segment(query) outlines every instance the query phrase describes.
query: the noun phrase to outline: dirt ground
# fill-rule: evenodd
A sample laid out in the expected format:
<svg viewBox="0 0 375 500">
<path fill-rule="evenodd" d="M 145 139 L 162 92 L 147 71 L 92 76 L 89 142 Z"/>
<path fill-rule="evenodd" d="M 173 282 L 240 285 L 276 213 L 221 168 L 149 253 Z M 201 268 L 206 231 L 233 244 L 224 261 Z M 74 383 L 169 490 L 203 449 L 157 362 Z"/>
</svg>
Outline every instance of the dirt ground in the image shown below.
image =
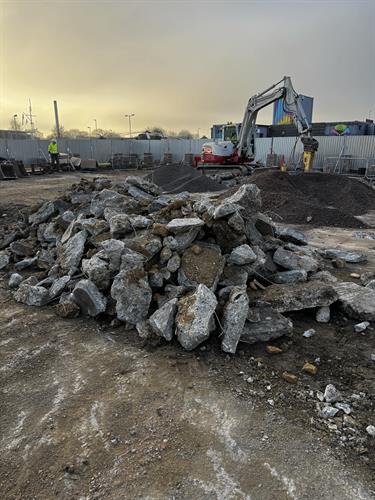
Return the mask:
<svg viewBox="0 0 375 500">
<path fill-rule="evenodd" d="M 267 355 L 264 344 L 250 346 L 241 343 L 237 356 L 232 357 L 220 351 L 218 342 L 211 341 L 189 354 L 178 345 L 144 346 L 136 334 L 88 318 L 58 319 L 51 307 L 33 308 L 16 303 L 7 289 L 6 274 L 0 278 L 0 406 L 0 490 L 4 499 L 157 499 L 338 500 L 375 498 L 375 439 L 366 434 L 366 425 L 374 425 L 375 365 L 370 353 L 375 353 L 375 335 L 373 327 L 362 334 L 353 333 L 353 323 L 334 312 L 332 321 L 326 325 L 315 323 L 314 314 L 292 314 L 295 330 L 293 336 L 273 343 L 283 348 L 282 355 Z M 16 206 L 29 205 L 63 192 L 72 181 L 72 173 L 0 183 L 2 225 L 16 216 Z M 375 240 L 355 238 L 356 229 L 307 228 L 306 233 L 314 245 L 360 248 L 369 255 L 369 264 L 349 267 L 340 271 L 340 279 L 350 280 L 349 273 L 375 269 Z M 334 419 L 334 425 L 318 419 L 316 391 L 323 390 L 331 382 L 352 402 L 351 431 L 344 431 L 342 414 Z M 318 364 L 318 373 L 314 377 L 300 372 L 305 360 Z M 280 377 L 284 370 L 298 374 L 298 384 L 290 385 Z M 308 327 L 317 330 L 313 337 L 305 338 L 301 335 Z"/>
</svg>

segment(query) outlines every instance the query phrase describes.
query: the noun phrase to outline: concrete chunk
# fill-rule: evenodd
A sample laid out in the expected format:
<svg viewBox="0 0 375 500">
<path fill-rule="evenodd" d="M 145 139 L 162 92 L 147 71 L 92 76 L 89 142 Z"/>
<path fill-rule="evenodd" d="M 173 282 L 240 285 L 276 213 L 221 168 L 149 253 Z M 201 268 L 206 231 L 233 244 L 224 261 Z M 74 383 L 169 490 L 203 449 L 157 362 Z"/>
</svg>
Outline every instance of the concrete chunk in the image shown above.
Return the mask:
<svg viewBox="0 0 375 500">
<path fill-rule="evenodd" d="M 61 247 L 59 258 L 59 262 L 61 267 L 64 271 L 74 271 L 79 267 L 82 257 L 87 238 L 87 234 L 86 230 L 82 230 L 69 239 L 66 244 Z"/>
<path fill-rule="evenodd" d="M 204 225 L 204 221 L 199 218 L 177 218 L 170 221 L 167 225 L 167 229 L 174 234 L 179 234 L 184 233 L 193 229 L 200 229 Z"/>
<path fill-rule="evenodd" d="M 48 302 L 49 298 L 49 293 L 47 289 L 41 286 L 26 284 L 28 283 L 22 283 L 17 290 L 14 295 L 15 300 L 30 306 L 43 306 Z"/>
<path fill-rule="evenodd" d="M 335 290 L 338 295 L 339 303 L 340 308 L 350 317 L 364 321 L 375 321 L 375 290 L 361 286 L 351 282 L 342 282 L 333 285 Z"/>
<path fill-rule="evenodd" d="M 75 302 L 80 306 L 82 312 L 89 315 L 94 317 L 106 310 L 107 300 L 101 293 L 93 282 L 89 280 L 84 279 L 79 281 L 76 285 L 72 293 L 72 297 Z"/>
<path fill-rule="evenodd" d="M 208 338 L 213 325 L 213 317 L 217 304 L 217 300 L 214 293 L 210 290 L 204 284 L 200 284 L 194 292 L 181 298 L 178 303 L 178 310 L 176 318 L 176 331 L 177 337 L 181 345 L 187 350 L 191 351 Z"/>
<path fill-rule="evenodd" d="M 364 254 L 357 252 L 352 252 L 354 251 L 340 249 L 328 248 L 320 252 L 324 258 L 335 259 L 341 259 L 348 263 L 359 263 L 366 262 L 367 258 Z"/>
<path fill-rule="evenodd" d="M 95 255 L 89 259 L 82 259 L 82 270 L 85 275 L 97 286 L 99 290 L 105 290 L 109 287 L 110 283 L 110 272 L 109 268 L 108 263 L 100 258 L 96 255 Z"/>
<path fill-rule="evenodd" d="M 284 241 L 293 243 L 297 245 L 307 245 L 308 243 L 306 236 L 300 231 L 296 229 L 289 227 L 277 225 L 276 230 L 276 237 Z"/>
<path fill-rule="evenodd" d="M 8 254 L 2 253 L 4 254 L 0 254 L 0 270 L 1 270 L 7 267 L 10 261 L 10 258 Z"/>
<path fill-rule="evenodd" d="M 231 253 L 228 259 L 228 264 L 232 264 L 241 266 L 255 262 L 257 256 L 254 252 L 249 245 L 245 244 L 235 248 Z"/>
<path fill-rule="evenodd" d="M 168 301 L 160 308 L 151 315 L 149 319 L 149 324 L 156 335 L 163 337 L 167 340 L 171 341 L 173 337 L 173 331 L 174 323 L 177 307 L 178 298 L 173 299 Z"/>
<path fill-rule="evenodd" d="M 148 281 L 146 273 L 141 266 L 130 269 L 124 269 L 118 273 L 113 282 L 111 289 L 111 296 L 116 302 L 116 311 L 118 319 L 129 322 L 134 325 L 146 319 L 152 296 L 152 291 Z"/>
<path fill-rule="evenodd" d="M 275 339 L 292 332 L 293 328 L 292 322 L 270 306 L 266 304 L 263 304 L 259 307 L 250 307 L 247 321 L 245 323 L 243 331 L 240 340 L 251 344 L 259 341 L 264 342 Z"/>
<path fill-rule="evenodd" d="M 297 270 L 291 270 L 277 273 L 272 276 L 272 280 L 276 283 L 281 284 L 301 282 L 305 282 L 307 279 L 307 273 L 304 269 L 301 269 Z"/>
<path fill-rule="evenodd" d="M 223 333 L 224 335 L 221 346 L 223 351 L 234 354 L 236 351 L 239 340 L 241 336 L 248 312 L 249 300 L 245 290 L 240 287 L 233 287 L 229 295 L 229 299 L 224 308 L 223 319 Z"/>
<path fill-rule="evenodd" d="M 305 270 L 307 272 L 313 272 L 317 271 L 318 267 L 318 262 L 313 258 L 306 255 L 299 255 L 296 253 L 285 249 L 281 247 L 276 250 L 274 254 L 273 259 L 275 263 L 286 269 L 292 270 L 301 269 Z"/>
<path fill-rule="evenodd" d="M 279 285 L 277 284 L 267 287 L 265 291 L 259 292 L 258 296 L 260 300 L 268 303 L 278 312 L 294 311 L 317 307 L 328 306 L 337 301 L 338 295 L 332 285 L 327 283 L 323 283 L 318 281 L 303 283 L 296 283 L 292 286 L 285 284 Z"/>
</svg>

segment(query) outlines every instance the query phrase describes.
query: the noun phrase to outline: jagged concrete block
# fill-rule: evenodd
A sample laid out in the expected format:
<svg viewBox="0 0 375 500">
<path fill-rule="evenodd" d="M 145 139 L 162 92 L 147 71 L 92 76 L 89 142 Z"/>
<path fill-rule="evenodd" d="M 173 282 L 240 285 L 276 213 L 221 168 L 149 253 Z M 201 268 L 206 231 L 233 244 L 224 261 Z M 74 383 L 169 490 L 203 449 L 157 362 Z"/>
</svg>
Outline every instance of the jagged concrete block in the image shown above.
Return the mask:
<svg viewBox="0 0 375 500">
<path fill-rule="evenodd" d="M 94 317 L 105 311 L 107 304 L 107 300 L 92 281 L 84 279 L 78 282 L 73 290 L 72 295 L 72 299 L 79 305 L 82 312 L 89 315 Z"/>
<path fill-rule="evenodd" d="M 245 289 L 240 287 L 234 287 L 229 294 L 229 299 L 224 308 L 223 317 L 223 335 L 224 335 L 221 346 L 223 351 L 234 354 L 236 351 L 238 342 L 241 336 L 248 313 L 249 304 L 249 300 Z"/>
</svg>

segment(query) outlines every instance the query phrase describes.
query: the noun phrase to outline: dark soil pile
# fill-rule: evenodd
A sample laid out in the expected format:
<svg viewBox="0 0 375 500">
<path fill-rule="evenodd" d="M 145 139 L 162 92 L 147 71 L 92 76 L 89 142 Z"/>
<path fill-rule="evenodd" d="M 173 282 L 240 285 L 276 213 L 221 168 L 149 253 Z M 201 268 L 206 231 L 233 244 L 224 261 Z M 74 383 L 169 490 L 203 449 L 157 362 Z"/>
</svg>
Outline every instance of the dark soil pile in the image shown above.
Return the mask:
<svg viewBox="0 0 375 500">
<path fill-rule="evenodd" d="M 167 193 L 179 193 L 183 191 L 187 191 L 193 193 L 210 192 L 222 191 L 226 189 L 223 185 L 203 175 L 202 172 L 190 166 L 178 165 L 167 165 L 158 168 L 146 177 L 151 181 L 156 184 Z"/>
<path fill-rule="evenodd" d="M 288 174 L 277 171 L 260 171 L 254 173 L 247 182 L 255 183 L 261 190 L 263 206 L 263 211 L 273 212 L 286 223 L 297 224 L 305 224 L 308 217 L 312 217 L 310 224 L 316 226 L 353 227 L 367 227 L 364 223 L 355 217 L 375 209 L 375 191 L 365 184 L 355 179 L 336 175 L 315 173 L 309 174 Z"/>
</svg>

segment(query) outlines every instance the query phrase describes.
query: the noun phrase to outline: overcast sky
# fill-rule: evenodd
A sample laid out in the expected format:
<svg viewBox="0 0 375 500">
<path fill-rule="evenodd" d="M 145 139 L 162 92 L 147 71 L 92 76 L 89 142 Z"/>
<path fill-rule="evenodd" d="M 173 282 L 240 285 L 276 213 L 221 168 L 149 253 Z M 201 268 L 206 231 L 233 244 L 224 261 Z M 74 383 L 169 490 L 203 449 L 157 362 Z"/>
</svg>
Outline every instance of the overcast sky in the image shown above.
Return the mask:
<svg viewBox="0 0 375 500">
<path fill-rule="evenodd" d="M 48 133 L 53 125 L 53 98 L 58 100 L 61 123 L 67 128 L 81 128 L 94 127 L 93 119 L 97 118 L 99 127 L 126 133 L 129 129 L 124 114 L 135 113 L 133 129 L 138 132 L 148 126 L 157 125 L 176 130 L 184 128 L 208 134 L 211 124 L 241 120 L 248 98 L 286 75 L 291 76 L 297 92 L 315 97 L 313 121 L 362 120 L 375 114 L 375 0 L 334 0 L 292 1 L 276 0 L 236 1 L 152 0 L 146 1 L 114 0 L 0 0 L 0 128 L 8 128 L 12 116 L 26 111 L 30 96 L 38 128 Z M 258 123 L 271 123 L 272 111 L 270 106 L 259 115 Z"/>
</svg>

